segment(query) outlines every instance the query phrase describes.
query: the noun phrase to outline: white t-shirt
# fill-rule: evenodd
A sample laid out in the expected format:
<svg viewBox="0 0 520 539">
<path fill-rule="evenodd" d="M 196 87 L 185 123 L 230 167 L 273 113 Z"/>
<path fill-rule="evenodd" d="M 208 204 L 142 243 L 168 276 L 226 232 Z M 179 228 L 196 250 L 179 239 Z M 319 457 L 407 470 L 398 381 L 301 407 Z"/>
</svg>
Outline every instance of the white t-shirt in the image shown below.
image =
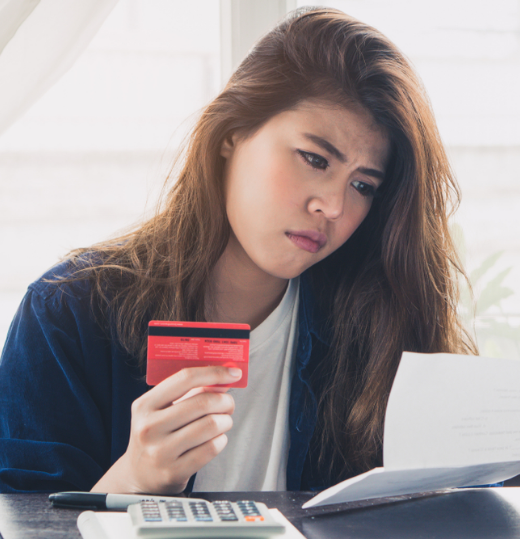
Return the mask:
<svg viewBox="0 0 520 539">
<path fill-rule="evenodd" d="M 297 341 L 297 333 L 299 278 L 291 279 L 285 294 L 277 308 L 250 334 L 250 351 L 248 387 L 243 389 L 233 388 L 229 390 L 235 401 L 235 411 L 233 415 L 233 428 L 227 433 L 228 443 L 225 449 L 197 473 L 193 490 L 201 492 L 220 491 L 267 491 L 286 490 L 286 471 L 290 440 L 288 419 L 290 386 Z"/>
</svg>

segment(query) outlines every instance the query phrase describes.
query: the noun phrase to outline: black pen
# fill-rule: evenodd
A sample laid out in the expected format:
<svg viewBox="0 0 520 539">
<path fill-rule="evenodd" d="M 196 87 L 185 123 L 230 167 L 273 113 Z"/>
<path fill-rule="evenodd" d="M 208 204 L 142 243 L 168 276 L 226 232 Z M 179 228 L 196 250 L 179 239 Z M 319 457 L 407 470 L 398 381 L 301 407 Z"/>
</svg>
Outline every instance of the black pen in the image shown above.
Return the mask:
<svg viewBox="0 0 520 539">
<path fill-rule="evenodd" d="M 62 507 L 83 509 L 102 510 L 125 511 L 129 505 L 138 503 L 142 501 L 171 501 L 200 500 L 193 498 L 177 497 L 157 496 L 141 494 L 117 494 L 67 491 L 69 492 L 60 492 L 49 495 L 49 500 L 53 506 Z"/>
</svg>

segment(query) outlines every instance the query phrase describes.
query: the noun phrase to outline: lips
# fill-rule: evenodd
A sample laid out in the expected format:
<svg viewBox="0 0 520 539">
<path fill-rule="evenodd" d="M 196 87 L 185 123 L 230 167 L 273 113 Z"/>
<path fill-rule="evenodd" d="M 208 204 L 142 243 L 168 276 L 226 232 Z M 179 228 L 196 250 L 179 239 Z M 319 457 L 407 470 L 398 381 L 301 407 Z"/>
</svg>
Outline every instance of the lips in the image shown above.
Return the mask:
<svg viewBox="0 0 520 539">
<path fill-rule="evenodd" d="M 300 230 L 294 231 L 286 232 L 287 237 L 298 247 L 306 251 L 313 253 L 317 253 L 327 242 L 327 237 L 323 234 L 313 230 Z"/>
</svg>

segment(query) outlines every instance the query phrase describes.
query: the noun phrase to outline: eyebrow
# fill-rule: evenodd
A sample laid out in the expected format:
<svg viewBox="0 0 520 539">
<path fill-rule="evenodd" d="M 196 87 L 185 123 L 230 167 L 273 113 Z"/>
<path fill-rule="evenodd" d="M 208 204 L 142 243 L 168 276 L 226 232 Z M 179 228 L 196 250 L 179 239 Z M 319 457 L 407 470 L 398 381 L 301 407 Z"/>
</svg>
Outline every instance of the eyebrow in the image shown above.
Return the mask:
<svg viewBox="0 0 520 539">
<path fill-rule="evenodd" d="M 346 155 L 336 148 L 335 146 L 325 139 L 316 135 L 308 133 L 302 134 L 308 139 L 315 143 L 322 148 L 339 160 L 342 163 L 346 163 L 347 159 Z M 371 176 L 382 181 L 384 180 L 385 176 L 383 172 L 379 170 L 365 167 L 361 167 L 357 170 L 367 175 Z"/>
</svg>

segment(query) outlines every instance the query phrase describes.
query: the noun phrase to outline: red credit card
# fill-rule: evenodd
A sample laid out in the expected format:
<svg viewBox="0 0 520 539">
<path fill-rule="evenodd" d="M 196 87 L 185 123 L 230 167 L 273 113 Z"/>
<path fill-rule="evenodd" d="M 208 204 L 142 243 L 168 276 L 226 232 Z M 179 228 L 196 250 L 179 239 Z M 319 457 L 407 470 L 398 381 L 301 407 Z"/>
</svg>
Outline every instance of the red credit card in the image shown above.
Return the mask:
<svg viewBox="0 0 520 539">
<path fill-rule="evenodd" d="M 158 321 L 150 321 L 148 329 L 147 373 L 146 380 L 148 385 L 156 385 L 166 378 L 187 367 L 214 366 L 236 367 L 242 369 L 242 378 L 237 382 L 220 386 L 243 388 L 247 386 L 248 372 L 250 326 L 246 324 L 227 324 L 196 322 Z"/>
</svg>

